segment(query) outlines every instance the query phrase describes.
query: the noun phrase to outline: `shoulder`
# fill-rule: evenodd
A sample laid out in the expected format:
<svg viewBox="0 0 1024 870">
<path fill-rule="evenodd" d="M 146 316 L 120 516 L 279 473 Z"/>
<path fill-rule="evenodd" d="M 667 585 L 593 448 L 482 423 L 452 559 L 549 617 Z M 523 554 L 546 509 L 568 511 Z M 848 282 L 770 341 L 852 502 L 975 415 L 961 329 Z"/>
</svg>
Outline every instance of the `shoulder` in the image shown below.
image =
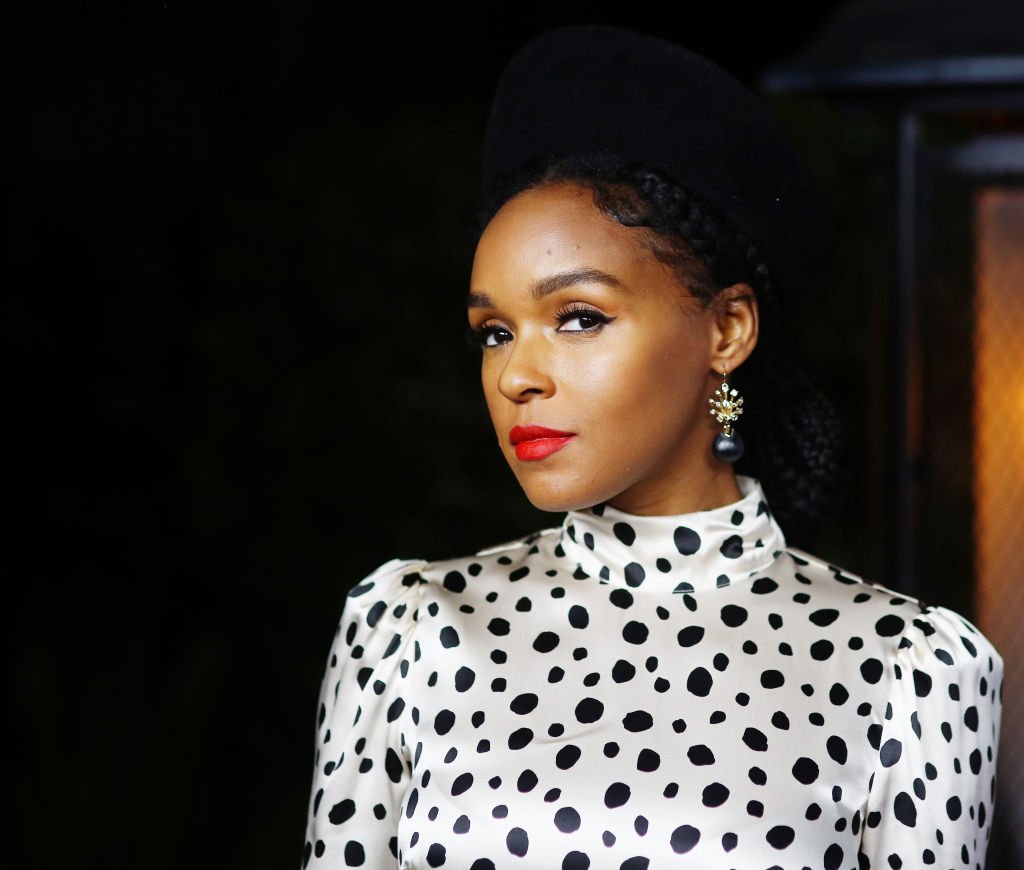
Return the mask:
<svg viewBox="0 0 1024 870">
<path fill-rule="evenodd" d="M 405 590 L 414 589 L 421 580 L 417 576 L 418 572 L 428 564 L 425 560 L 392 558 L 376 567 L 366 575 L 347 592 L 347 600 L 354 608 L 382 596 L 389 600 L 405 594 Z"/>
<path fill-rule="evenodd" d="M 415 619 L 417 606 L 427 597 L 448 592 L 460 593 L 476 578 L 512 574 L 538 554 L 540 545 L 550 540 L 559 530 L 553 528 L 538 531 L 483 548 L 463 556 L 436 559 L 416 558 L 393 558 L 377 566 L 348 590 L 345 605 L 345 620 L 368 618 L 373 622 L 376 615 L 388 609 L 399 608 L 400 615 Z"/>
<path fill-rule="evenodd" d="M 881 583 L 870 581 L 799 549 L 788 547 L 786 552 L 794 567 L 794 575 L 798 581 L 815 585 L 819 598 L 822 593 L 837 607 L 847 606 L 846 611 L 859 613 L 867 634 L 889 647 L 896 656 L 918 667 L 969 665 L 974 662 L 981 669 L 1001 675 L 1003 663 L 1000 655 L 991 642 L 969 618 L 954 610 L 895 590 Z"/>
<path fill-rule="evenodd" d="M 427 564 L 424 560 L 394 558 L 377 566 L 348 590 L 335 633 L 337 642 L 352 646 L 358 639 L 367 644 L 372 637 L 406 631 L 415 620 L 422 595 L 421 590 L 424 581 L 418 571 Z"/>
</svg>

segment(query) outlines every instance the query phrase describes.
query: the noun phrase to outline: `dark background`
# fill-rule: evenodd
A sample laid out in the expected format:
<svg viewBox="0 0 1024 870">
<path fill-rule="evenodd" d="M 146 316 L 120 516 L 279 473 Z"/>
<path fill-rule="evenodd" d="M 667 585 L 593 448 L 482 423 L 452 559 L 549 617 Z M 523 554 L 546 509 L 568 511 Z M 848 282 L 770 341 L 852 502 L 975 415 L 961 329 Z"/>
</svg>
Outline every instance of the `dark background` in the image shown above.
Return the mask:
<svg viewBox="0 0 1024 870">
<path fill-rule="evenodd" d="M 788 60 L 816 33 L 835 4 L 813 4 L 813 17 L 778 4 L 708 4 L 683 12 L 628 14 L 622 4 L 556 3 L 533 9 L 490 3 L 461 16 L 424 5 L 168 3 L 50 8 L 6 21 L 5 245 L 11 277 L 3 293 L 3 327 L 10 354 L 5 384 L 12 488 L 8 587 L 15 736 L 9 747 L 8 817 L 15 819 L 15 867 L 298 867 L 301 860 L 318 683 L 346 589 L 389 557 L 454 556 L 558 521 L 529 507 L 496 448 L 477 383 L 477 352 L 462 340 L 480 143 L 491 91 L 504 60 L 525 38 L 549 26 L 580 21 L 614 23 L 671 37 L 717 61 L 753 87 L 765 68 Z M 879 331 L 891 285 L 890 124 L 884 118 L 846 117 L 823 101 L 770 98 L 826 186 L 844 234 L 837 277 L 825 277 L 803 340 L 816 378 L 836 399 L 849 428 L 851 487 L 841 521 L 818 542 L 819 553 L 875 580 L 882 562 L 874 459 L 883 431 L 882 397 L 866 387 L 880 366 Z"/>
</svg>

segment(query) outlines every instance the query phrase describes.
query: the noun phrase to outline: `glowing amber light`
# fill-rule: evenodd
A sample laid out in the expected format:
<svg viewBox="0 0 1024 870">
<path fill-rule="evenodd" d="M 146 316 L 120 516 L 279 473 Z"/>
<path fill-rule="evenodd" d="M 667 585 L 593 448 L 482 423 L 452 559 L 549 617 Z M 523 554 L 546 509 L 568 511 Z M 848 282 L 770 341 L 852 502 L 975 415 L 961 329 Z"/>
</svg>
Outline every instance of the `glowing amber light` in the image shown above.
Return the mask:
<svg viewBox="0 0 1024 870">
<path fill-rule="evenodd" d="M 1004 708 L 1000 740 L 999 775 L 1002 793 L 1015 799 L 1003 801 L 1010 827 L 1024 830 L 1024 802 L 1017 795 L 1024 786 L 1024 637 L 1019 626 L 1024 609 L 1024 189 L 988 188 L 977 194 L 974 230 L 976 256 L 974 410 L 974 462 L 976 611 L 978 624 L 1005 658 Z"/>
</svg>

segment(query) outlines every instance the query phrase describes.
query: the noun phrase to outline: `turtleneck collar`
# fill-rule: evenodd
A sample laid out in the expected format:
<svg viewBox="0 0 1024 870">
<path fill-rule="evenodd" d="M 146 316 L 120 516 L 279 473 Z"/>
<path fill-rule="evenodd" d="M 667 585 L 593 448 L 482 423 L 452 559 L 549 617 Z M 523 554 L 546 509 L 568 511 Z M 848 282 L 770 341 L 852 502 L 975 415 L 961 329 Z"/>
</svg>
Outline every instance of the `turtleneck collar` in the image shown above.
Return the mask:
<svg viewBox="0 0 1024 870">
<path fill-rule="evenodd" d="M 604 582 L 682 593 L 723 587 L 749 579 L 765 570 L 785 548 L 784 535 L 772 516 L 759 482 L 752 477 L 736 476 L 743 497 L 736 502 L 713 509 L 675 515 L 644 516 L 625 513 L 605 504 L 567 513 L 560 529 L 559 544 L 566 557 L 585 573 L 598 577 Z"/>
</svg>

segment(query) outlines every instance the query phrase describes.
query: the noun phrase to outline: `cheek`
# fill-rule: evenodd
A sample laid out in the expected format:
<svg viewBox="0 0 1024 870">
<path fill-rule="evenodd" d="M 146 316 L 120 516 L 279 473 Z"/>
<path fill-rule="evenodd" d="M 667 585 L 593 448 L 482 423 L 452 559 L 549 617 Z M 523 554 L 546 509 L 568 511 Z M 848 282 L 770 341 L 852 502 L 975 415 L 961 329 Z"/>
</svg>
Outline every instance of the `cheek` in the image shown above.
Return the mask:
<svg viewBox="0 0 1024 870">
<path fill-rule="evenodd" d="M 689 415 L 690 411 L 702 398 L 701 394 L 706 372 L 706 364 L 702 355 L 697 353 L 689 337 L 673 334 L 658 342 L 647 342 L 649 352 L 607 359 L 601 367 L 588 373 L 594 383 L 607 385 L 609 399 L 625 411 L 642 414 L 649 418 L 652 425 L 658 422 L 678 419 L 681 414 Z"/>
</svg>

